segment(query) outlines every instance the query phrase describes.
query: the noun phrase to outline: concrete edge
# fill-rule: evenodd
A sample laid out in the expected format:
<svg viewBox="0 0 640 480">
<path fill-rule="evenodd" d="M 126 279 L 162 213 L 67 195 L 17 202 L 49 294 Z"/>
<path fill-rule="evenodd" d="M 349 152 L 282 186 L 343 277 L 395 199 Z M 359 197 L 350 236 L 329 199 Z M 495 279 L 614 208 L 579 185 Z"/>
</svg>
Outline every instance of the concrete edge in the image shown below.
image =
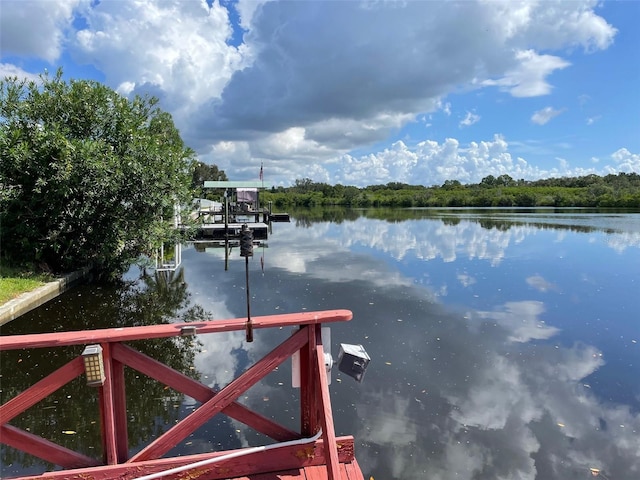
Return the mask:
<svg viewBox="0 0 640 480">
<path fill-rule="evenodd" d="M 48 283 L 32 291 L 26 292 L 2 305 L 0 305 L 0 326 L 1 326 L 30 311 L 38 307 L 66 291 L 71 287 L 79 280 L 88 276 L 91 269 L 89 266 L 84 269 L 77 271 Z"/>
</svg>

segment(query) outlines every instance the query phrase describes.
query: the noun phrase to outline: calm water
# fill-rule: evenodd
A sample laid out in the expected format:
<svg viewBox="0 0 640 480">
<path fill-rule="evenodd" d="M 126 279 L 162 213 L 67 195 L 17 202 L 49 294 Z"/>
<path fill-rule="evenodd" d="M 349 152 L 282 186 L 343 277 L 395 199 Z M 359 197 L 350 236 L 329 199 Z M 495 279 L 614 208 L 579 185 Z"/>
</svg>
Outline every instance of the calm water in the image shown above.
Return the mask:
<svg viewBox="0 0 640 480">
<path fill-rule="evenodd" d="M 640 479 L 640 214 L 599 214 L 582 211 L 421 210 L 372 212 L 329 212 L 297 215 L 290 224 L 274 224 L 267 248 L 256 247 L 250 263 L 252 315 L 344 308 L 354 311 L 354 321 L 332 327 L 334 357 L 339 343 L 363 343 L 373 360 L 362 385 L 334 370 L 331 391 L 337 433 L 356 436 L 356 454 L 366 478 L 385 479 L 520 479 L 557 480 L 593 478 L 592 467 L 602 479 Z M 244 261 L 234 249 L 226 272 L 223 249 L 188 247 L 183 252 L 183 269 L 168 283 L 151 275 L 140 281 L 137 268 L 128 273 L 129 287 L 112 288 L 80 287 L 2 329 L 2 334 L 165 322 L 204 318 L 245 317 Z M 290 332 L 259 330 L 254 343 L 245 344 L 243 332 L 224 337 L 200 336 L 197 344 L 189 340 L 140 344 L 139 348 L 210 385 L 224 386 L 252 361 L 262 356 Z M 14 423 L 69 446 L 99 455 L 94 391 L 78 381 L 48 401 L 40 413 L 24 415 Z M 132 452 L 139 450 L 154 435 L 191 411 L 195 404 L 131 373 L 129 380 Z M 298 425 L 296 392 L 290 388 L 290 367 L 287 363 L 250 390 L 244 402 L 294 428 Z M 80 352 L 72 349 L 61 353 L 25 352 L 2 353 L 2 398 L 9 398 L 25 384 L 24 376 L 36 378 Z M 265 443 L 264 439 L 234 421 L 223 418 L 202 428 L 172 452 L 182 454 Z M 2 449 L 3 476 L 46 469 L 9 449 Z M 75 399 L 88 406 L 83 410 L 69 406 Z"/>
</svg>

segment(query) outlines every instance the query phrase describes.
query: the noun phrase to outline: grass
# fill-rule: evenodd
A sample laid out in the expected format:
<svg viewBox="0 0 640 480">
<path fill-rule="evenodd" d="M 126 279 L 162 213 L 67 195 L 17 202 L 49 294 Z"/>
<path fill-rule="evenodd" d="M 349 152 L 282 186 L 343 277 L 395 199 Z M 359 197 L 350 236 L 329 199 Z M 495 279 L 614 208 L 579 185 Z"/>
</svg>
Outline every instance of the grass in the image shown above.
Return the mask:
<svg viewBox="0 0 640 480">
<path fill-rule="evenodd" d="M 41 273 L 37 273 L 32 270 L 26 269 L 19 269 L 0 266 L 0 305 L 9 301 L 23 293 L 31 291 L 54 279 L 51 275 Z"/>
</svg>

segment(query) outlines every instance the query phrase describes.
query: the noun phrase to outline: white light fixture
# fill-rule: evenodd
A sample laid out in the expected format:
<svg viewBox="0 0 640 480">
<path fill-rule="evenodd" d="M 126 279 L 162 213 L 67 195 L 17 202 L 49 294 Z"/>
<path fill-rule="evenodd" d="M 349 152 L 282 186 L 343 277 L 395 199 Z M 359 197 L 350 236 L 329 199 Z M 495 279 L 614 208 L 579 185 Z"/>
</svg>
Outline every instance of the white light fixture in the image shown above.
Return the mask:
<svg viewBox="0 0 640 480">
<path fill-rule="evenodd" d="M 89 386 L 102 386 L 105 381 L 104 365 L 103 363 L 102 348 L 99 344 L 86 346 L 82 354 L 84 362 L 87 384 Z"/>
<path fill-rule="evenodd" d="M 338 360 L 338 367 L 340 371 L 353 378 L 358 382 L 362 382 L 366 370 L 371 360 L 369 356 L 362 345 L 341 344 Z"/>
</svg>

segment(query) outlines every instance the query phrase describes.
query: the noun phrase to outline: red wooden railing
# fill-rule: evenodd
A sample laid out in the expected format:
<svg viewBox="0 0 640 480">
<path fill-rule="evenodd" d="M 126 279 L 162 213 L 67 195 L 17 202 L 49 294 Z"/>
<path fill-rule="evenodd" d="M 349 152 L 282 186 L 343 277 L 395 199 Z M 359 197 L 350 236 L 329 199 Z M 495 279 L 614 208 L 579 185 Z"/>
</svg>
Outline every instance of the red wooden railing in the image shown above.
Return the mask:
<svg viewBox="0 0 640 480">
<path fill-rule="evenodd" d="M 339 463 L 353 460 L 353 437 L 335 438 L 320 329 L 323 323 L 347 321 L 353 317 L 347 309 L 256 317 L 252 319 L 254 329 L 299 326 L 299 330 L 280 344 L 221 390 L 217 391 L 121 343 L 126 341 L 180 336 L 184 334 L 183 327 L 190 327 L 197 335 L 244 330 L 246 325 L 244 318 L 184 324 L 172 324 L 0 337 L 0 351 L 30 348 L 48 348 L 97 343 L 102 346 L 105 371 L 105 383 L 99 390 L 100 415 L 104 458 L 100 460 L 92 458 L 10 425 L 10 421 L 83 373 L 84 367 L 82 357 L 77 357 L 0 406 L 0 442 L 68 470 L 44 473 L 41 477 L 52 478 L 114 478 L 134 478 L 208 458 L 214 458 L 226 452 L 220 452 L 170 459 L 161 459 L 168 451 L 218 413 L 223 413 L 280 442 L 310 437 L 322 430 L 321 439 L 302 448 L 288 447 L 270 452 L 268 456 L 258 453 L 253 457 L 225 463 L 224 469 L 210 468 L 207 472 L 199 471 L 200 478 L 228 478 L 255 473 L 255 465 L 270 471 L 326 464 L 329 479 L 339 479 Z M 127 416 L 124 375 L 126 365 L 200 402 L 196 410 L 130 458 L 128 457 Z M 298 351 L 300 355 L 301 386 L 300 391 L 301 432 L 295 432 L 236 402 L 242 394 Z"/>
</svg>

